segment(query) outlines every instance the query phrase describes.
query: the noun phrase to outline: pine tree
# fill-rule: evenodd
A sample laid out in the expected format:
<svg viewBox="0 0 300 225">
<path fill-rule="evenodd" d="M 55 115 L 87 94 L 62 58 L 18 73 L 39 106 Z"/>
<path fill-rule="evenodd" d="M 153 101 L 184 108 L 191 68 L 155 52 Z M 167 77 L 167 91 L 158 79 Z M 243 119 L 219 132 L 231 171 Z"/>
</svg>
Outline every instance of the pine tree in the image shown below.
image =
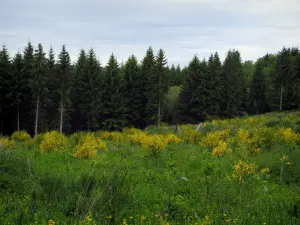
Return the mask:
<svg viewBox="0 0 300 225">
<path fill-rule="evenodd" d="M 246 107 L 245 103 L 247 98 L 246 81 L 245 77 L 243 73 L 243 68 L 241 60 L 241 57 L 239 52 L 235 50 L 228 52 L 225 59 L 222 69 L 222 74 L 221 79 L 224 84 L 221 93 L 222 98 L 221 103 L 221 110 L 226 114 L 224 115 L 230 117 L 239 115 L 245 111 Z"/>
<path fill-rule="evenodd" d="M 1 116 L 0 123 L 0 135 L 2 135 L 4 131 L 5 128 L 9 127 L 5 125 L 5 121 L 8 121 L 7 117 L 10 113 L 8 112 L 9 108 L 9 106 L 11 103 L 10 99 L 8 98 L 9 90 L 9 86 L 11 78 L 11 60 L 9 54 L 5 45 L 3 45 L 1 50 L 0 53 L 0 118 Z"/>
<path fill-rule="evenodd" d="M 59 108 L 60 116 L 60 121 L 59 130 L 62 134 L 63 131 L 64 119 L 64 113 L 66 110 L 67 106 L 70 102 L 70 92 L 71 84 L 70 67 L 71 62 L 69 54 L 66 49 L 64 44 L 60 53 L 58 56 L 58 73 L 56 79 L 56 90 L 59 95 L 59 100 L 60 104 Z"/>
<path fill-rule="evenodd" d="M 123 94 L 121 90 L 122 88 L 122 79 L 119 66 L 117 61 L 113 54 L 110 56 L 106 69 L 104 81 L 105 83 L 105 89 L 103 95 L 103 125 L 104 129 L 111 130 L 121 130 L 124 126 L 128 124 L 125 113 L 127 108 L 125 107 Z"/>
<path fill-rule="evenodd" d="M 147 84 L 148 91 L 147 96 L 148 94 L 148 102 L 147 106 L 148 116 L 152 121 L 156 119 L 157 121 L 157 125 L 159 128 L 161 121 L 161 114 L 163 106 L 164 99 L 166 94 L 168 90 L 168 79 L 167 60 L 164 52 L 161 48 L 157 54 L 156 58 L 155 59 L 155 64 L 151 71 L 148 75 L 147 77 L 147 81 L 148 85 Z"/>
<path fill-rule="evenodd" d="M 268 108 L 267 104 L 266 95 L 266 85 L 265 81 L 264 72 L 263 71 L 265 66 L 264 61 L 264 59 L 261 59 L 256 62 L 255 69 L 250 90 L 250 112 L 255 113 L 257 114 L 266 112 Z"/>
<path fill-rule="evenodd" d="M 84 72 L 79 78 L 80 85 L 77 90 L 80 94 L 80 102 L 78 106 L 81 109 L 82 113 L 86 119 L 87 125 L 88 130 L 99 128 L 98 120 L 99 122 L 101 118 L 100 110 L 101 112 L 102 104 L 101 98 L 102 96 L 102 90 L 101 83 L 102 79 L 101 74 L 100 64 L 97 59 L 93 49 L 90 49 L 89 53 L 87 57 L 85 65 Z"/>
<path fill-rule="evenodd" d="M 128 58 L 128 59 L 124 66 L 124 90 L 123 90 L 126 101 L 125 100 L 127 107 L 127 119 L 130 125 L 136 127 L 142 128 L 142 124 L 140 124 L 143 120 L 144 119 L 142 114 L 140 114 L 140 109 L 141 107 L 145 107 L 143 104 L 143 93 L 140 92 L 141 87 L 142 83 L 140 69 L 136 57 L 133 55 Z"/>
<path fill-rule="evenodd" d="M 46 91 L 47 92 L 46 86 L 47 76 L 46 78 L 47 66 L 47 62 L 44 51 L 43 50 L 42 44 L 39 43 L 34 55 L 34 60 L 33 73 L 29 84 L 33 94 L 33 99 L 35 106 L 35 126 L 34 133 L 36 136 L 38 132 L 39 120 L 39 116 L 40 102 L 42 101 L 43 95 Z"/>
</svg>

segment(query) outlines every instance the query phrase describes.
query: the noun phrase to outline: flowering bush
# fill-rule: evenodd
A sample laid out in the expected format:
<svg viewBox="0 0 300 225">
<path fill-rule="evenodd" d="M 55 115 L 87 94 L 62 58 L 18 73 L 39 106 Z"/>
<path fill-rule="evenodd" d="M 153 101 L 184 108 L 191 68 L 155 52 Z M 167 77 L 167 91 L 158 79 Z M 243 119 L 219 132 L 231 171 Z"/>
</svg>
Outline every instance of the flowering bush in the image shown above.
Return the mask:
<svg viewBox="0 0 300 225">
<path fill-rule="evenodd" d="M 229 137 L 229 133 L 231 132 L 227 129 L 223 129 L 225 130 L 219 130 L 210 132 L 206 134 L 206 136 L 202 139 L 202 143 L 199 144 L 201 144 L 212 149 L 218 146 L 221 141 L 226 141 Z"/>
<path fill-rule="evenodd" d="M 41 143 L 40 146 L 40 150 L 43 152 L 51 152 L 64 150 L 66 146 L 67 142 L 67 138 L 63 134 L 56 131 L 52 131 L 50 132 L 46 132 L 42 137 Z"/>
<path fill-rule="evenodd" d="M 13 133 L 11 137 L 12 140 L 17 141 L 26 141 L 31 139 L 31 136 L 25 131 L 17 131 Z"/>
<path fill-rule="evenodd" d="M 174 134 L 167 134 L 165 135 L 164 136 L 164 137 L 166 140 L 168 144 L 175 143 L 175 144 L 179 144 L 183 142 L 183 140 Z"/>
<path fill-rule="evenodd" d="M 213 149 L 212 154 L 214 156 L 221 156 L 225 154 L 226 152 L 227 147 L 227 143 L 223 141 L 220 141 L 218 145 Z"/>
<path fill-rule="evenodd" d="M 182 139 L 186 142 L 193 143 L 195 143 L 200 140 L 201 134 L 200 136 L 200 132 L 196 131 L 194 127 L 192 125 L 188 124 L 184 125 L 181 125 L 180 127 L 180 131 L 179 135 L 181 139 Z"/>
<path fill-rule="evenodd" d="M 96 157 L 98 151 L 107 151 L 107 147 L 105 142 L 100 139 L 95 137 L 94 133 L 89 133 L 81 138 L 75 148 L 75 153 L 74 155 L 76 158 L 89 159 Z"/>
<path fill-rule="evenodd" d="M 256 172 L 257 166 L 257 165 L 240 160 L 234 165 L 234 171 L 233 176 L 232 174 L 233 179 L 237 180 L 239 182 L 243 183 L 245 178 L 252 175 Z"/>
<path fill-rule="evenodd" d="M 103 132 L 100 136 L 100 138 L 114 141 L 123 141 L 125 138 L 123 133 L 119 132 L 108 132 L 107 131 Z"/>
<path fill-rule="evenodd" d="M 284 142 L 288 144 L 291 143 L 289 144 L 293 144 L 299 142 L 300 142 L 300 134 L 295 133 L 291 128 L 281 128 L 275 133 L 275 137 Z"/>
<path fill-rule="evenodd" d="M 0 148 L 13 149 L 16 147 L 15 141 L 10 139 L 11 138 L 5 137 L 1 138 L 0 139 Z"/>
</svg>

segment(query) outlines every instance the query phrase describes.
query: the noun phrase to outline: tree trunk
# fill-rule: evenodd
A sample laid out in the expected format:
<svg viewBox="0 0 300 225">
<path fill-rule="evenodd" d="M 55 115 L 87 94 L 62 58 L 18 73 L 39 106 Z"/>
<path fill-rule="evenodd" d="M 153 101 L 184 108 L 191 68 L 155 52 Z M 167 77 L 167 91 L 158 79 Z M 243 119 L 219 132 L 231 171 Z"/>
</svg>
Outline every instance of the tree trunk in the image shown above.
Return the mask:
<svg viewBox="0 0 300 225">
<path fill-rule="evenodd" d="M 17 127 L 18 133 L 20 130 L 20 116 L 19 109 L 19 105 L 18 103 L 17 112 Z"/>
<path fill-rule="evenodd" d="M 37 96 L 36 108 L 36 112 L 35 125 L 35 135 L 37 135 L 38 129 L 38 123 L 39 109 L 39 93 Z"/>
<path fill-rule="evenodd" d="M 280 111 L 282 111 L 283 97 L 283 93 L 284 89 L 282 84 L 281 82 L 280 95 Z"/>
<path fill-rule="evenodd" d="M 0 136 L 3 136 L 3 119 L 1 117 L 1 131 Z"/>
<path fill-rule="evenodd" d="M 63 95 L 62 93 L 61 98 L 60 113 L 60 133 L 62 133 L 63 123 L 63 119 L 64 105 L 63 99 Z"/>
<path fill-rule="evenodd" d="M 161 103 L 159 99 L 158 110 L 158 125 L 157 123 L 158 127 L 159 128 L 160 128 L 161 118 Z"/>
</svg>

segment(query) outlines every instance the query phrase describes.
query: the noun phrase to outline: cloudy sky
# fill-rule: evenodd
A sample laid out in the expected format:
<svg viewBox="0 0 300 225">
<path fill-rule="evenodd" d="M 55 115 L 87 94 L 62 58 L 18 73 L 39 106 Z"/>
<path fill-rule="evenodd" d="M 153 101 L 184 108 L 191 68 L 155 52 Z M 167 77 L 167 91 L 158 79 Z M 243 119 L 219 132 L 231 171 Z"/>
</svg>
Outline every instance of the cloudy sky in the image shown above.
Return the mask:
<svg viewBox="0 0 300 225">
<path fill-rule="evenodd" d="M 0 42 L 4 43 L 12 53 L 22 51 L 29 39 L 36 46 L 40 41 L 47 52 L 51 44 L 58 54 L 62 44 L 65 44 L 74 61 L 80 49 L 94 48 L 102 64 L 106 63 L 112 52 L 116 55 L 119 61 L 125 60 L 131 54 L 135 54 L 140 60 L 144 55 L 146 50 L 151 45 L 155 51 L 161 48 L 165 50 L 170 63 L 186 65 L 195 54 L 202 58 L 207 57 L 213 52 L 218 51 L 222 60 L 229 49 L 236 49 L 240 50 L 243 60 L 254 60 L 268 52 L 276 52 L 284 46 L 300 46 L 300 0 L 109 0 L 0 0 Z"/>
</svg>

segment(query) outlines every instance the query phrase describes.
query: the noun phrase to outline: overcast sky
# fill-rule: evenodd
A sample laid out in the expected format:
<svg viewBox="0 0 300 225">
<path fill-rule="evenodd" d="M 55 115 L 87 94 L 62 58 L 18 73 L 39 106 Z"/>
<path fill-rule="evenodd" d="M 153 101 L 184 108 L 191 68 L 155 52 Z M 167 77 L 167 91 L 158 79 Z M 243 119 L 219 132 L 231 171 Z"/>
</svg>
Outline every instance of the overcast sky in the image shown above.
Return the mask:
<svg viewBox="0 0 300 225">
<path fill-rule="evenodd" d="M 0 41 L 6 45 L 11 53 L 22 51 L 29 39 L 36 46 L 40 41 L 47 52 L 51 44 L 58 55 L 61 45 L 65 44 L 73 60 L 76 60 L 80 49 L 94 48 L 101 63 L 105 64 L 112 51 L 119 61 L 126 60 L 130 54 L 135 54 L 141 60 L 147 49 L 151 45 L 156 52 L 160 48 L 165 50 L 169 63 L 186 65 L 196 53 L 200 58 L 208 57 L 211 53 L 218 51 L 222 60 L 229 49 L 238 49 L 241 53 L 243 60 L 254 60 L 268 52 L 275 53 L 284 46 L 299 46 L 300 40 L 300 0 L 112 0 L 108 1 L 102 0 L 0 0 Z"/>
</svg>

